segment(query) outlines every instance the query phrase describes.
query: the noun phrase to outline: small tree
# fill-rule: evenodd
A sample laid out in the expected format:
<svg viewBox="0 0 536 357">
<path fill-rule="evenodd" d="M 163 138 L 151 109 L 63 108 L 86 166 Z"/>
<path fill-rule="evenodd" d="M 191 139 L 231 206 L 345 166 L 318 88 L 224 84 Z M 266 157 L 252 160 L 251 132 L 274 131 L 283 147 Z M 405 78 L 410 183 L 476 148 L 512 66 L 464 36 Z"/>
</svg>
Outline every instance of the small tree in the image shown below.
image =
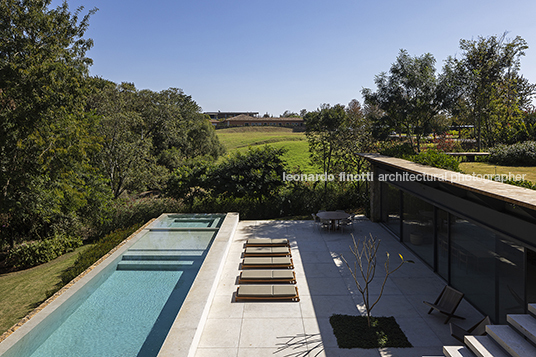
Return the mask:
<svg viewBox="0 0 536 357">
<path fill-rule="evenodd" d="M 370 327 L 370 323 L 371 311 L 379 301 L 382 295 L 388 276 L 398 270 L 405 263 L 415 263 L 410 260 L 405 260 L 400 253 L 401 262 L 395 269 L 391 270 L 389 266 L 390 261 L 388 251 L 386 261 L 384 265 L 386 274 L 382 284 L 380 292 L 375 301 L 371 303 L 369 292 L 369 286 L 375 276 L 377 259 L 376 258 L 379 246 L 381 240 L 376 238 L 371 235 L 364 240 L 360 250 L 360 240 L 356 243 L 355 239 L 352 234 L 353 246 L 349 247 L 356 260 L 353 269 L 345 258 L 341 254 L 341 257 L 349 269 L 359 291 L 362 295 L 367 315 L 368 326 Z M 359 272 L 363 281 L 361 284 L 358 277 Z"/>
</svg>

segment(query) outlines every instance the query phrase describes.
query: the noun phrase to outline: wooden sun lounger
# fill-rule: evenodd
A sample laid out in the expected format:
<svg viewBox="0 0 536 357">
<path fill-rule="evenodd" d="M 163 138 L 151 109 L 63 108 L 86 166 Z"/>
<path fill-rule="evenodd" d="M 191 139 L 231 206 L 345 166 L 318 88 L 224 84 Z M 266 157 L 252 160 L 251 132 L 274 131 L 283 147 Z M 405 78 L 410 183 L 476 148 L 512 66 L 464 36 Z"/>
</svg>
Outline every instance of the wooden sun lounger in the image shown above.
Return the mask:
<svg viewBox="0 0 536 357">
<path fill-rule="evenodd" d="M 243 269 L 258 268 L 288 268 L 292 269 L 294 268 L 292 259 L 289 257 L 247 257 L 243 259 L 242 266 Z"/>
<path fill-rule="evenodd" d="M 294 271 L 288 270 L 246 270 L 241 272 L 238 280 L 239 284 L 246 283 L 289 283 L 293 284 L 296 283 L 296 279 Z"/>
<path fill-rule="evenodd" d="M 288 239 L 284 238 L 279 238 L 281 239 L 275 238 L 251 238 L 246 241 L 246 247 L 252 246 L 261 247 L 265 246 L 266 247 L 281 246 L 285 246 L 290 247 Z"/>
<path fill-rule="evenodd" d="M 283 247 L 277 246 L 271 247 L 267 247 L 247 246 L 244 252 L 244 257 L 265 256 L 291 256 L 290 247 Z"/>
<path fill-rule="evenodd" d="M 236 292 L 235 301 L 244 300 L 283 300 L 300 301 L 297 287 L 293 285 L 245 285 L 238 287 Z"/>
<path fill-rule="evenodd" d="M 446 324 L 452 317 L 463 319 L 466 318 L 453 314 L 461 302 L 463 298 L 464 294 L 446 285 L 445 287 L 439 296 L 433 304 L 425 301 L 422 302 L 431 307 L 428 313 L 429 315 L 434 309 L 443 314 L 448 316 L 444 323 Z"/>
</svg>

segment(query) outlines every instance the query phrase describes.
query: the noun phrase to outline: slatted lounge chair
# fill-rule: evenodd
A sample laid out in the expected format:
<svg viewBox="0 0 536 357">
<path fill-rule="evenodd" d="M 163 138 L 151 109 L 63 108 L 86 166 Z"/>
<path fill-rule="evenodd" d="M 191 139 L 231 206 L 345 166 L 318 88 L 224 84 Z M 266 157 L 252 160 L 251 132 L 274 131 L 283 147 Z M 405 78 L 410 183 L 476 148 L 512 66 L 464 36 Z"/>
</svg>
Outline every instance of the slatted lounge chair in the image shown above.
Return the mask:
<svg viewBox="0 0 536 357">
<path fill-rule="evenodd" d="M 443 314 L 447 315 L 447 318 L 444 323 L 446 324 L 453 317 L 462 319 L 466 318 L 462 317 L 453 314 L 461 302 L 463 298 L 464 294 L 446 285 L 445 287 L 439 296 L 433 304 L 425 301 L 422 301 L 427 305 L 431 307 L 428 313 L 429 315 L 434 309 Z"/>
<path fill-rule="evenodd" d="M 246 270 L 241 272 L 238 280 L 239 284 L 246 283 L 296 283 L 296 279 L 294 271 L 288 270 Z"/>
<path fill-rule="evenodd" d="M 247 257 L 243 259 L 242 266 L 243 269 L 260 268 L 288 268 L 292 269 L 294 268 L 292 259 L 289 257 Z"/>
<path fill-rule="evenodd" d="M 289 246 L 289 242 L 288 239 L 284 238 L 255 238 L 251 238 L 246 241 L 246 247 L 253 246 L 261 247 L 264 246 Z"/>
<path fill-rule="evenodd" d="M 277 247 L 279 246 L 271 247 L 254 247 L 250 246 L 245 248 L 244 255 L 245 257 L 262 256 L 291 256 L 290 247 Z"/>
<path fill-rule="evenodd" d="M 486 325 L 490 325 L 492 324 L 488 315 L 482 320 L 478 322 L 478 323 L 466 330 L 455 324 L 451 323 L 450 326 L 451 335 L 455 338 L 464 343 L 464 336 L 469 335 L 478 336 L 482 336 L 487 334 L 486 329 Z"/>
<path fill-rule="evenodd" d="M 300 301 L 298 291 L 296 286 L 290 285 L 242 285 L 238 287 L 235 297 L 235 301 L 244 300 L 283 300 Z"/>
</svg>

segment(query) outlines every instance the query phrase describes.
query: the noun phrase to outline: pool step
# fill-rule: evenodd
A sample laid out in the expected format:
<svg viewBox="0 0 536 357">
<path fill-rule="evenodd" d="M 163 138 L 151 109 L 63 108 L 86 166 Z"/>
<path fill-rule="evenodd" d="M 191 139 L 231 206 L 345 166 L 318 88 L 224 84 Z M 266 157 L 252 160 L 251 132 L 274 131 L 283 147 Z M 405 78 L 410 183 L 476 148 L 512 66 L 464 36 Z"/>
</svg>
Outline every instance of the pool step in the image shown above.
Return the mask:
<svg viewBox="0 0 536 357">
<path fill-rule="evenodd" d="M 152 250 L 145 251 L 141 251 L 129 250 L 123 254 L 122 260 L 130 260 L 128 261 L 137 260 L 169 260 L 173 261 L 198 258 L 203 255 L 204 251 L 200 250 L 192 251 L 150 251 Z"/>
<path fill-rule="evenodd" d="M 192 261 L 182 261 L 160 260 L 121 260 L 117 266 L 117 270 L 183 270 L 196 269 L 200 266 L 200 262 Z"/>
</svg>

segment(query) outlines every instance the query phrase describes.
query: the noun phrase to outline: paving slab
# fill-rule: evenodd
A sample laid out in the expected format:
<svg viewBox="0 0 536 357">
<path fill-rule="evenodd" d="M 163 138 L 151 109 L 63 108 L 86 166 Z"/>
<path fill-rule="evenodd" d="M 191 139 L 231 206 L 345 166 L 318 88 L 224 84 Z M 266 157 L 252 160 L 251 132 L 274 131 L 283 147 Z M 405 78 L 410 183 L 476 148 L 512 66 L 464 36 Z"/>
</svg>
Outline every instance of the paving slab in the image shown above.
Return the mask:
<svg viewBox="0 0 536 357">
<path fill-rule="evenodd" d="M 449 326 L 442 323 L 444 318 L 440 316 L 428 315 L 423 300 L 434 301 L 446 283 L 382 226 L 361 217 L 354 225 L 354 231 L 330 232 L 323 231 L 314 226 L 312 221 L 240 221 L 228 254 L 196 353 L 195 357 L 258 356 L 276 356 L 301 355 L 338 357 L 353 356 L 370 357 L 441 356 L 443 345 L 457 343 L 450 335 Z M 372 297 L 376 297 L 383 282 L 386 251 L 390 253 L 392 268 L 399 261 L 398 254 L 415 261 L 415 264 L 407 264 L 388 278 L 382 298 L 373 311 L 373 316 L 394 316 L 414 347 L 393 349 L 339 349 L 328 318 L 334 314 L 360 315 L 365 313 L 362 298 L 341 255 L 352 262 L 354 258 L 349 249 L 353 237 L 362 239 L 370 233 L 381 240 L 378 256 L 377 276 L 370 285 Z M 234 298 L 245 243 L 248 238 L 289 238 L 300 297 L 300 302 L 235 302 Z M 457 311 L 468 319 L 459 325 L 483 318 L 480 313 L 464 300 Z"/>
</svg>

